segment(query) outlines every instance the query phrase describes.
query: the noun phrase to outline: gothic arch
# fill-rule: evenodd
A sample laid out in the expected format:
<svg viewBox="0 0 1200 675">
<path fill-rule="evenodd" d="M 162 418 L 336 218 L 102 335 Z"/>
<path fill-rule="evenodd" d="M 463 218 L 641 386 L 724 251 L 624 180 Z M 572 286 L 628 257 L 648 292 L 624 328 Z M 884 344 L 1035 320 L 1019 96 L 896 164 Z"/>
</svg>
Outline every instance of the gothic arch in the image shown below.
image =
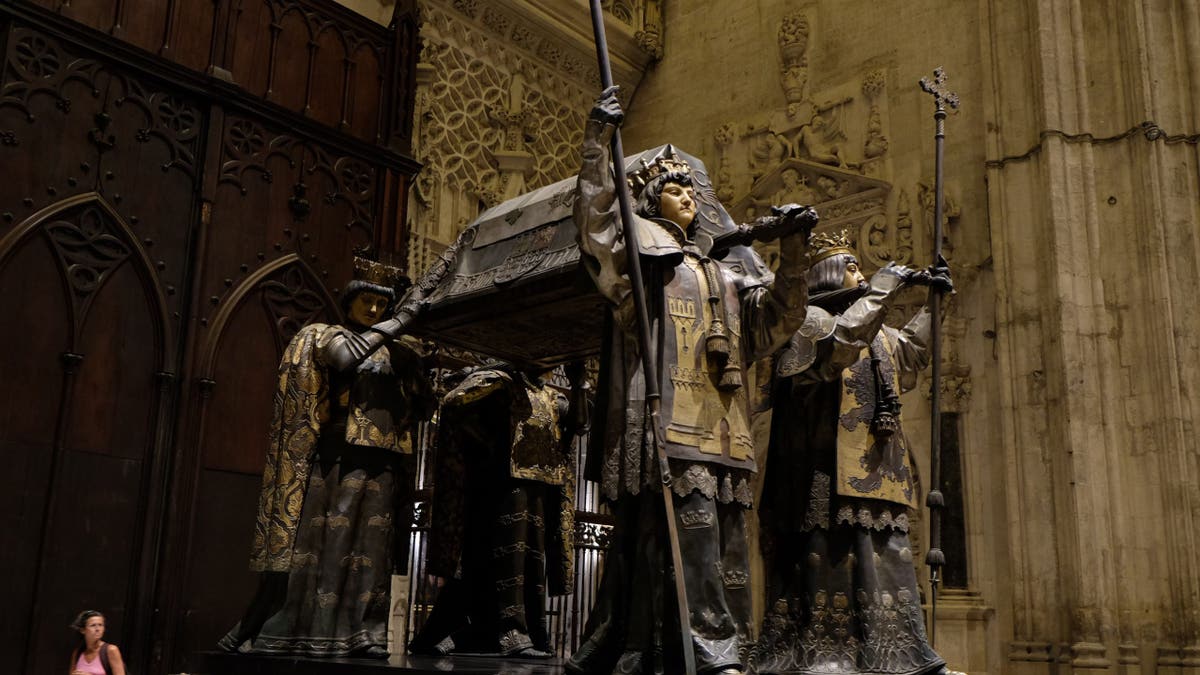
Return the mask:
<svg viewBox="0 0 1200 675">
<path fill-rule="evenodd" d="M 131 227 L 100 193 L 87 192 L 56 202 L 33 214 L 0 239 L 0 268 L 4 267 L 27 240 L 40 233 L 45 234 L 59 264 L 64 294 L 71 309 L 71 349 L 76 352 L 91 303 L 116 270 L 127 262 L 134 266 L 154 318 L 155 350 L 159 371 L 171 371 L 175 360 L 175 343 L 168 339 L 169 314 L 167 302 L 150 259 Z"/>
<path fill-rule="evenodd" d="M 214 371 L 226 328 L 231 319 L 237 312 L 246 299 L 262 288 L 264 284 L 274 283 L 272 279 L 293 269 L 307 287 L 307 292 L 317 295 L 323 301 L 323 305 L 340 320 L 341 312 L 338 302 L 328 291 L 316 273 L 303 260 L 297 253 L 290 253 L 268 263 L 248 277 L 236 287 L 210 323 L 209 334 L 201 351 L 201 359 L 198 376 L 204 379 L 211 379 Z"/>
</svg>

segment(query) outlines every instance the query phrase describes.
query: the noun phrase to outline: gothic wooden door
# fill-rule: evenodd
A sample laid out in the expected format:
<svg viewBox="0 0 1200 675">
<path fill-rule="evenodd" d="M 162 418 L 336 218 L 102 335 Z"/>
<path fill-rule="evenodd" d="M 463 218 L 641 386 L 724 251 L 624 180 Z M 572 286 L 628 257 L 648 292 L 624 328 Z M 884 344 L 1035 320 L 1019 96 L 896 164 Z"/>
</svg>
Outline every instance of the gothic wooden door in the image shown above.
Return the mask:
<svg viewBox="0 0 1200 675">
<path fill-rule="evenodd" d="M 326 0 L 148 0 L 134 9 L 120 0 L 83 3 L 43 0 L 0 5 L 0 383 L 0 607 L 0 634 L 20 662 L 10 672 L 62 672 L 75 639 L 65 626 L 82 608 L 100 609 L 134 672 L 164 672 L 180 663 L 184 652 L 208 647 L 235 620 L 254 587 L 246 563 L 275 370 L 283 344 L 308 320 L 337 318 L 336 289 L 350 277 L 350 254 L 359 247 L 394 253 L 403 235 L 398 203 L 416 166 L 408 157 L 403 123 L 413 60 L 415 14 L 405 15 L 394 31 L 371 23 Z"/>
</svg>

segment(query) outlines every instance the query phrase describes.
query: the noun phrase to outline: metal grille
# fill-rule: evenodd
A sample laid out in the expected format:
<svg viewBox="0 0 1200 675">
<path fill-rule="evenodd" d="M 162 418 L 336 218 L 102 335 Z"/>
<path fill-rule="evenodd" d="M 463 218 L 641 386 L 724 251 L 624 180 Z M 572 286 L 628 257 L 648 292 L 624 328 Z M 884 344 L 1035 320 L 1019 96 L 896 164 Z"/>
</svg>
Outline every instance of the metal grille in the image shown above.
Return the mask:
<svg viewBox="0 0 1200 675">
<path fill-rule="evenodd" d="M 595 482 L 583 480 L 586 439 L 580 436 L 575 443 L 576 474 L 579 478 L 576 491 L 575 574 L 572 594 L 547 599 L 546 613 L 551 641 L 557 655 L 566 658 L 578 648 L 588 616 L 597 594 L 604 556 L 610 541 L 613 518 L 601 501 L 599 487 Z M 410 582 L 407 643 L 420 631 L 433 608 L 438 589 L 428 580 L 425 570 L 425 559 L 430 521 L 429 504 L 433 489 L 431 456 L 436 432 L 436 420 L 421 426 L 417 436 L 418 478 L 408 571 Z"/>
</svg>

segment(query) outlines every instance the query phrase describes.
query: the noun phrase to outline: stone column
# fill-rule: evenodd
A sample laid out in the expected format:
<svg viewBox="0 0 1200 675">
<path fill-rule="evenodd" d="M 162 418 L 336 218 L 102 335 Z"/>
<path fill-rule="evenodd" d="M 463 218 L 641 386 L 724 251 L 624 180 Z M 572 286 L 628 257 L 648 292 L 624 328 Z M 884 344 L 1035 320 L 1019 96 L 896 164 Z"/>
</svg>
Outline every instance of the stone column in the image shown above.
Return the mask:
<svg viewBox="0 0 1200 675">
<path fill-rule="evenodd" d="M 1200 218 L 1196 144 L 1199 32 L 1194 3 L 1146 0 L 1122 3 L 1030 0 L 1021 3 L 987 2 L 984 38 L 989 210 L 999 303 L 997 331 L 1009 502 L 1014 621 L 1009 663 L 1014 673 L 1049 673 L 1059 656 L 1075 672 L 1123 671 L 1195 672 L 1200 576 L 1195 554 L 1200 515 L 1197 505 L 1197 460 L 1191 439 L 1198 403 L 1188 393 L 1198 385 L 1197 352 L 1198 313 L 1187 304 L 1200 281 L 1196 228 Z"/>
</svg>

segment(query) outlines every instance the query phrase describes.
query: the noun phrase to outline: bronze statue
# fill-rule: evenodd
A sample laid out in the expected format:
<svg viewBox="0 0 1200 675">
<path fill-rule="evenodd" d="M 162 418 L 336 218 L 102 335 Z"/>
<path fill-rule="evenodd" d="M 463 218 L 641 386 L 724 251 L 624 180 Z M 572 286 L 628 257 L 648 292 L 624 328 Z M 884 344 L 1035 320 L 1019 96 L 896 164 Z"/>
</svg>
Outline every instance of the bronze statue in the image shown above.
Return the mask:
<svg viewBox="0 0 1200 675">
<path fill-rule="evenodd" d="M 782 243 L 794 264 L 774 277 L 751 247 L 726 245 L 753 230 L 733 226 L 699 165 L 669 146 L 630 175 L 639 215 L 623 229 L 618 218 L 609 144 L 623 116 L 613 88 L 608 88 L 594 107 L 587 122 L 574 213 L 584 263 L 611 307 L 611 329 L 604 351 L 589 461 L 616 516 L 614 542 L 607 555 L 598 599 L 589 619 L 584 643 L 566 665 L 573 673 L 680 672 L 692 652 L 699 672 L 737 673 L 744 667 L 738 648 L 748 633 L 750 606 L 744 511 L 752 502 L 750 483 L 756 468 L 744 374 L 746 362 L 778 350 L 803 321 L 805 305 L 805 241 L 816 214 L 794 205 L 759 223 L 756 232 L 800 231 Z M 671 529 L 677 529 L 681 563 L 675 571 L 683 586 L 689 626 L 672 628 L 676 599 L 671 574 Z M 643 278 L 653 344 L 638 339 L 638 284 L 630 277 Z M 641 263 L 630 269 L 624 233 L 635 227 Z M 659 409 L 648 384 L 662 382 L 661 427 L 654 428 Z M 662 465 L 669 469 L 670 502 L 662 503 Z M 650 350 L 658 356 L 652 373 L 644 370 L 642 357 Z"/>
<path fill-rule="evenodd" d="M 899 392 L 915 385 L 915 375 L 928 365 L 932 304 L 953 287 L 945 260 L 923 272 L 896 265 L 886 265 L 865 282 L 852 248 L 844 235 L 814 235 L 808 282 L 811 302 L 804 323 L 777 358 L 769 461 L 760 508 L 764 557 L 767 568 L 767 613 L 754 656 L 756 673 L 867 674 L 915 675 L 944 669 L 944 662 L 927 643 L 909 535 L 909 509 L 919 508 L 917 480 L 900 420 Z M 898 293 L 915 284 L 931 286 L 928 303 L 901 330 L 882 324 Z"/>
<path fill-rule="evenodd" d="M 552 648 L 545 624 L 545 596 L 569 593 L 573 582 L 575 490 L 574 424 L 567 397 L 538 375 L 507 366 L 488 366 L 474 369 L 444 398 L 440 411 L 434 474 L 433 508 L 425 570 L 443 583 L 433 611 L 409 648 L 415 653 L 478 653 L 525 657 L 551 657 Z"/>
<path fill-rule="evenodd" d="M 391 575 L 406 564 L 415 463 L 409 429 L 432 414 L 435 403 L 419 342 L 406 338 L 395 339 L 403 321 L 417 312 L 411 305 L 397 318 L 382 320 L 396 303 L 397 287 L 408 283 L 395 268 L 356 258 L 355 275 L 341 298 L 348 325 L 312 324 L 301 329 L 290 342 L 281 361 L 273 421 L 252 552 L 251 569 L 262 572 L 259 590 L 241 622 L 219 641 L 221 649 L 268 654 L 386 657 Z"/>
</svg>

